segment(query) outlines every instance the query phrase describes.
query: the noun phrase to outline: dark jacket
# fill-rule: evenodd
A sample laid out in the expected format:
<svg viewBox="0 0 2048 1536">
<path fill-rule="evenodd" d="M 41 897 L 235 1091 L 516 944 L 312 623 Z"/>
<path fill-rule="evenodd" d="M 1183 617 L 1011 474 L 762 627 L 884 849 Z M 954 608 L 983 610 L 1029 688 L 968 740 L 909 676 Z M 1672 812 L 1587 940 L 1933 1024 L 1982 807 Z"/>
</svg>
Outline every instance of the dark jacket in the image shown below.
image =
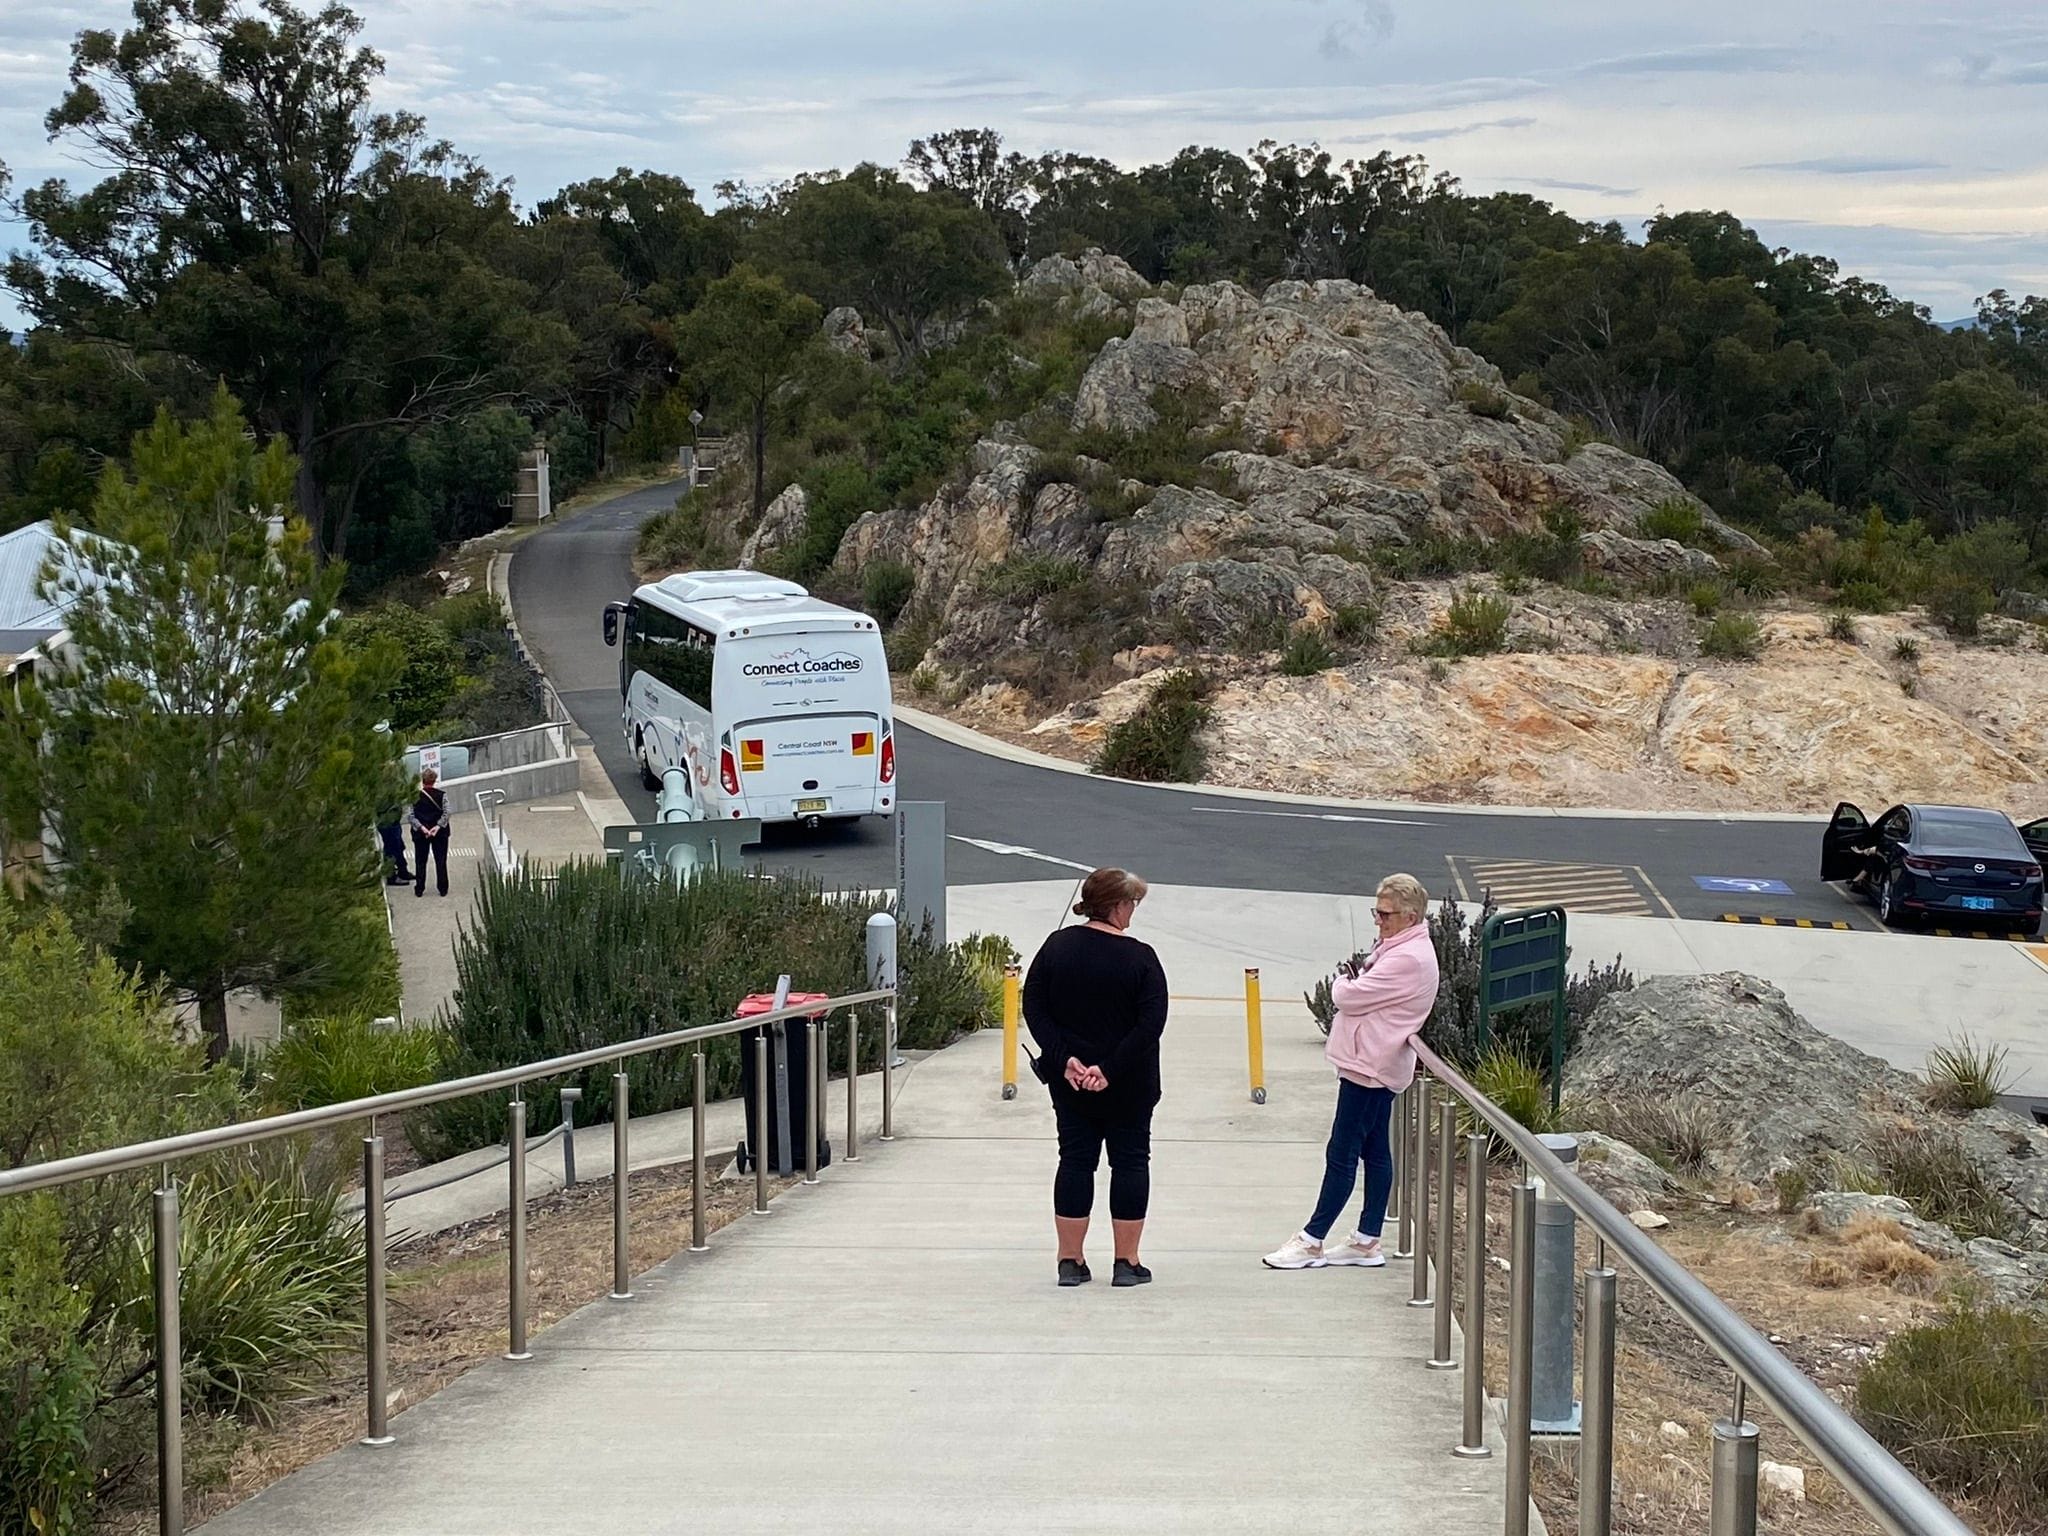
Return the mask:
<svg viewBox="0 0 2048 1536">
<path fill-rule="evenodd" d="M 1155 951 L 1142 941 L 1082 926 L 1060 928 L 1045 941 L 1032 961 L 1023 990 L 1023 1015 L 1046 1060 L 1049 1090 L 1055 1101 L 1107 1119 L 1150 1109 L 1161 1098 L 1160 1043 L 1168 1012 L 1167 982 Z M 1070 1088 L 1063 1075 L 1070 1057 L 1101 1070 L 1109 1086 L 1098 1093 Z"/>
</svg>

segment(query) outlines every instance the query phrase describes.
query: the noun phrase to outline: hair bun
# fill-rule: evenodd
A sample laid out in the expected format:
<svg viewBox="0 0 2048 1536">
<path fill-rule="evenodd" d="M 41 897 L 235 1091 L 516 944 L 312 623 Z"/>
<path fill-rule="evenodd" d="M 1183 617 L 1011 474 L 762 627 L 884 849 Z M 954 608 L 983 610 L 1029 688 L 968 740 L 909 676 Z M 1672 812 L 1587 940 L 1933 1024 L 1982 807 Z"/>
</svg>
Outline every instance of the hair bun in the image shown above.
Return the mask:
<svg viewBox="0 0 2048 1536">
<path fill-rule="evenodd" d="M 1079 915 L 1086 916 L 1088 912 L 1088 903 L 1078 901 L 1072 906 L 1071 910 L 1074 915 Z"/>
</svg>

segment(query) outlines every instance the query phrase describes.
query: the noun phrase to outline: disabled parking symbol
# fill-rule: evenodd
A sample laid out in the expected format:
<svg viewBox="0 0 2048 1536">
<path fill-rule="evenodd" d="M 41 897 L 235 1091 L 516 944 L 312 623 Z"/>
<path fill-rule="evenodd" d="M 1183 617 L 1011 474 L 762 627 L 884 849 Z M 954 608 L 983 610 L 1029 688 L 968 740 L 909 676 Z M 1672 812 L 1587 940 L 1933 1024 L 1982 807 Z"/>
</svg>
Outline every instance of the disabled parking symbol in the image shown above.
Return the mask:
<svg viewBox="0 0 2048 1536">
<path fill-rule="evenodd" d="M 1784 881 L 1769 878 L 1753 877 L 1696 876 L 1692 877 L 1699 888 L 1708 892 L 1743 894 L 1792 894 L 1792 888 Z"/>
</svg>

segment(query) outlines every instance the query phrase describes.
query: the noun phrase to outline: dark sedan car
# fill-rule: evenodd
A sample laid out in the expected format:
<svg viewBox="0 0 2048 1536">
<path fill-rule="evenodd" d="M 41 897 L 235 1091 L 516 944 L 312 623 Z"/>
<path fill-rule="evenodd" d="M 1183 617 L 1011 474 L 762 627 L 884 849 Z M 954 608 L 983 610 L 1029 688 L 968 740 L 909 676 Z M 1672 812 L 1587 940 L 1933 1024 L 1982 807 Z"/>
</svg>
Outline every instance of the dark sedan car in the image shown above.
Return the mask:
<svg viewBox="0 0 2048 1536">
<path fill-rule="evenodd" d="M 1824 837 L 1820 876 L 1826 880 L 1845 880 L 1873 897 L 1881 920 L 1889 926 L 1938 917 L 1957 927 L 2011 927 L 2031 936 L 2040 927 L 2043 907 L 2043 863 L 2048 861 L 2048 817 L 2017 828 L 2003 813 L 1984 809 L 1933 805 L 1898 805 L 1872 823 L 1856 805 L 1838 804 Z"/>
</svg>

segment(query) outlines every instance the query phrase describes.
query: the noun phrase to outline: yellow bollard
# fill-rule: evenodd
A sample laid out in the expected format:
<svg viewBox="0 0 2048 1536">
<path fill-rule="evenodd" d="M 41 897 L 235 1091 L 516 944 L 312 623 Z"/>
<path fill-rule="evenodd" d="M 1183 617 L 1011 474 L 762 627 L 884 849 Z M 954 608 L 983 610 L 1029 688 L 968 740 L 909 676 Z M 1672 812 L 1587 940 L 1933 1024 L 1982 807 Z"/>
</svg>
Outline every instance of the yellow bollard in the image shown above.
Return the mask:
<svg viewBox="0 0 2048 1536">
<path fill-rule="evenodd" d="M 1245 988 L 1247 1023 L 1247 1038 L 1252 1102 L 1263 1105 L 1266 1101 L 1263 1067 L 1263 1041 L 1259 969 L 1245 968 Z"/>
<path fill-rule="evenodd" d="M 1017 1092 L 1017 1062 L 1021 1008 L 1020 969 L 1017 964 L 1006 964 L 1003 976 L 1003 1075 L 1001 1097 L 1005 1100 L 1015 1099 Z"/>
</svg>

